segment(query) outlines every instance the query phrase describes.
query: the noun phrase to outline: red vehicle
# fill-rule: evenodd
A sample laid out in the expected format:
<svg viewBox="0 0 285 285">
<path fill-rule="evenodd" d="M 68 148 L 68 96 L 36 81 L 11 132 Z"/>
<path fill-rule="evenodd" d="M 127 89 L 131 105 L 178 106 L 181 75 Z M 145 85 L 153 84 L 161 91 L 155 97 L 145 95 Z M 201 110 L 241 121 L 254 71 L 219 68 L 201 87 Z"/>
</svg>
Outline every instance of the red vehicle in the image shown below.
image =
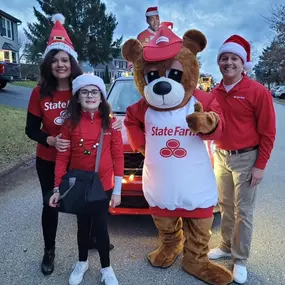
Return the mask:
<svg viewBox="0 0 285 285">
<path fill-rule="evenodd" d="M 144 160 L 144 156 L 138 152 L 133 152 L 128 142 L 127 133 L 125 127 L 123 126 L 122 132 L 124 147 L 124 157 L 125 161 L 124 170 L 124 175 L 121 196 L 122 194 L 121 206 L 114 208 L 110 208 L 110 213 L 114 215 L 149 215 L 149 206 L 143 195 L 142 186 L 142 172 Z M 132 76 L 127 77 L 121 77 L 115 80 L 108 93 L 107 101 L 111 104 L 113 112 L 119 120 L 124 120 L 127 107 L 135 103 L 141 99 L 141 96 L 137 90 Z M 212 150 L 211 142 L 208 142 L 208 149 Z M 213 163 L 212 151 L 209 152 Z"/>
</svg>

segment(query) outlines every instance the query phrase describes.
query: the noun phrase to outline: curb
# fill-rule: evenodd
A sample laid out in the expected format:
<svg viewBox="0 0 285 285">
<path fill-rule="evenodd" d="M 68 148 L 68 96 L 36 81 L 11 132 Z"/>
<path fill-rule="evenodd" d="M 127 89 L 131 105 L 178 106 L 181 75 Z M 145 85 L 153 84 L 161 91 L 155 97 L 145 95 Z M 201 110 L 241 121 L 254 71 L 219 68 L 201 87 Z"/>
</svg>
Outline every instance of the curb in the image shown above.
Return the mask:
<svg viewBox="0 0 285 285">
<path fill-rule="evenodd" d="M 36 157 L 35 153 L 32 154 L 27 156 L 23 159 L 20 159 L 20 161 L 11 165 L 6 169 L 2 171 L 0 171 L 0 179 L 4 178 L 4 177 L 13 172 L 17 170 L 22 166 L 26 164 L 28 164 L 32 162 L 35 158 Z"/>
</svg>

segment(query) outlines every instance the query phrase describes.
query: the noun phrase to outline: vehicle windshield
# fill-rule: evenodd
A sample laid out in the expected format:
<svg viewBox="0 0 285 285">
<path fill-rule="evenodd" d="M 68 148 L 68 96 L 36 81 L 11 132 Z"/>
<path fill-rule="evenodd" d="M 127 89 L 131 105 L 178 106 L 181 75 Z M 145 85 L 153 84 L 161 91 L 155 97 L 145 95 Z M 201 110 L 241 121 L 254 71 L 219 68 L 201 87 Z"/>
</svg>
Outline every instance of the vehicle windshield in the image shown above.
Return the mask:
<svg viewBox="0 0 285 285">
<path fill-rule="evenodd" d="M 110 104 L 114 113 L 121 114 L 125 114 L 126 112 L 126 108 L 140 100 L 142 98 L 140 94 L 137 90 L 135 85 L 134 80 L 130 79 L 131 80 L 117 80 L 110 91 L 108 97 L 108 101 Z"/>
</svg>

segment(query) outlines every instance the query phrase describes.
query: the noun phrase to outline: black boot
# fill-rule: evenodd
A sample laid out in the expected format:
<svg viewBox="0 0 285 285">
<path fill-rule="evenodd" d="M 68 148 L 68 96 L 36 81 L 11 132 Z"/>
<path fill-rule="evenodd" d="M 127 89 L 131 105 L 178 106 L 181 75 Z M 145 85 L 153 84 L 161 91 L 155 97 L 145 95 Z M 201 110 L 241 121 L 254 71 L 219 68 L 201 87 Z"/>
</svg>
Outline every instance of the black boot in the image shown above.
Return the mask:
<svg viewBox="0 0 285 285">
<path fill-rule="evenodd" d="M 97 243 L 95 239 L 90 238 L 89 241 L 89 243 L 88 248 L 90 249 L 94 249 L 98 250 L 98 248 Z M 110 250 L 114 249 L 114 245 L 113 244 L 109 244 L 109 250 L 112 251 Z"/>
<path fill-rule="evenodd" d="M 53 249 L 45 249 L 45 250 L 41 266 L 41 270 L 44 275 L 51 275 L 54 270 L 54 264 L 55 252 L 55 248 L 51 248 Z"/>
</svg>

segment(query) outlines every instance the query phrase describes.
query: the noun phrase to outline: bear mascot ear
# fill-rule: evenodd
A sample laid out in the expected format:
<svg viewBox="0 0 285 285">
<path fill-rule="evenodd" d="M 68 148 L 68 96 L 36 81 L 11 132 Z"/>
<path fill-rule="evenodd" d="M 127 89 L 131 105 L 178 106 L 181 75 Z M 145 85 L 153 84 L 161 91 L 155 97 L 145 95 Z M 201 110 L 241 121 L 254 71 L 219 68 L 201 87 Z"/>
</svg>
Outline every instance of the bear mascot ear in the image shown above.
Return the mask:
<svg viewBox="0 0 285 285">
<path fill-rule="evenodd" d="M 141 43 L 138 40 L 134 39 L 128 39 L 123 45 L 122 50 L 122 54 L 125 59 L 129 62 L 134 63 L 139 60 L 143 52 L 143 47 Z"/>
<path fill-rule="evenodd" d="M 198 30 L 193 29 L 186 31 L 183 37 L 183 46 L 190 50 L 195 56 L 196 56 L 198 52 L 200 52 L 205 49 L 205 48 L 207 44 L 207 40 L 204 34 Z"/>
</svg>

